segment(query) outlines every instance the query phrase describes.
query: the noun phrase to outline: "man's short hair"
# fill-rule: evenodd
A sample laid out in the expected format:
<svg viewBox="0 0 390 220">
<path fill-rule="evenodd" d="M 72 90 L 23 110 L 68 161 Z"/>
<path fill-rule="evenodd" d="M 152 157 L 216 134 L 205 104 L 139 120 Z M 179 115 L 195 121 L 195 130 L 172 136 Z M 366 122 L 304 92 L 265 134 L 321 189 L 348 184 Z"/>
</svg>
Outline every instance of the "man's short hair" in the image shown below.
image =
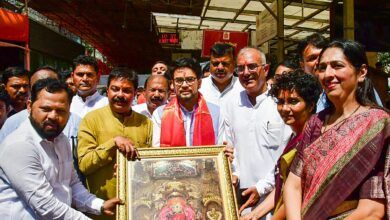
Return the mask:
<svg viewBox="0 0 390 220">
<path fill-rule="evenodd" d="M 55 74 L 59 80 L 60 78 L 60 76 L 57 70 L 51 66 L 47 65 L 43 66 L 42 66 L 35 69 L 32 73 L 30 78 L 37 72 L 43 70 L 49 71 L 55 73 Z"/>
<path fill-rule="evenodd" d="M 267 76 L 267 79 L 273 78 L 278 67 L 280 66 L 284 66 L 293 70 L 299 68 L 299 63 L 296 58 L 294 60 L 294 57 L 289 57 L 280 62 L 272 68 L 269 72 Z"/>
<path fill-rule="evenodd" d="M 9 67 L 4 71 L 2 80 L 5 86 L 8 82 L 10 78 L 15 77 L 25 77 L 30 78 L 30 72 L 27 70 L 21 67 L 15 66 L 17 67 Z"/>
<path fill-rule="evenodd" d="M 57 79 L 49 78 L 44 78 L 46 79 L 41 79 L 36 81 L 32 87 L 31 92 L 31 103 L 33 103 L 37 100 L 39 92 L 44 89 L 48 92 L 51 93 L 56 93 L 64 91 L 67 93 L 67 97 L 68 99 L 69 105 L 71 104 L 72 96 L 72 94 L 70 90 L 66 84 L 62 82 Z"/>
<path fill-rule="evenodd" d="M 65 70 L 60 72 L 61 80 L 63 82 L 65 82 L 67 78 L 68 79 L 70 76 L 71 78 L 71 71 L 69 70 Z"/>
<path fill-rule="evenodd" d="M 0 101 L 3 101 L 5 104 L 7 109 L 8 107 L 9 109 L 10 104 L 11 106 L 11 101 L 10 97 L 5 89 L 6 88 L 0 87 Z"/>
<path fill-rule="evenodd" d="M 300 61 L 303 61 L 303 53 L 306 48 L 308 45 L 312 45 L 317 48 L 320 49 L 324 48 L 327 44 L 328 42 L 322 35 L 318 33 L 314 33 L 314 34 L 308 36 L 300 41 L 299 42 L 297 47 L 297 51 L 299 55 Z"/>
<path fill-rule="evenodd" d="M 152 78 L 156 78 L 161 76 L 159 75 L 152 75 L 148 77 L 147 78 L 145 81 L 144 85 L 144 89 L 147 90 L 147 85 L 150 79 L 151 80 Z M 160 77 L 164 77 L 167 83 L 167 88 L 169 91 L 169 80 L 165 74 Z"/>
<path fill-rule="evenodd" d="M 209 72 L 210 70 L 210 62 L 208 61 L 203 65 L 202 70 L 202 74 L 206 73 L 204 72 Z"/>
<path fill-rule="evenodd" d="M 85 55 L 80 55 L 74 59 L 73 62 L 73 71 L 75 70 L 78 65 L 88 65 L 93 66 L 97 74 L 99 71 L 99 69 L 97 61 L 94 57 L 89 56 Z"/>
<path fill-rule="evenodd" d="M 126 68 L 128 67 L 115 67 L 110 73 L 108 78 L 107 87 L 108 88 L 112 80 L 121 78 L 125 79 L 129 81 L 133 84 L 134 89 L 138 88 L 138 75 L 136 71 L 132 69 Z"/>
<path fill-rule="evenodd" d="M 237 57 L 242 56 L 242 55 L 247 53 L 251 51 L 255 51 L 257 53 L 261 60 L 262 64 L 266 64 L 267 62 L 266 58 L 265 53 L 260 50 L 259 48 L 248 46 L 249 47 L 245 47 L 241 49 L 238 53 Z"/>
<path fill-rule="evenodd" d="M 228 54 L 232 56 L 233 60 L 234 58 L 234 47 L 229 44 L 225 43 L 217 43 L 212 46 L 210 50 L 210 54 L 215 57 L 220 57 Z"/>
<path fill-rule="evenodd" d="M 186 67 L 191 69 L 191 70 L 195 72 L 197 78 L 200 79 L 202 76 L 202 71 L 199 62 L 193 58 L 179 58 L 174 62 L 173 69 L 171 74 L 171 78 L 173 79 L 173 75 L 176 70 L 182 68 Z"/>
<path fill-rule="evenodd" d="M 155 62 L 152 67 L 156 65 L 157 64 L 162 64 L 168 67 L 168 65 L 165 61 L 159 60 Z"/>
</svg>

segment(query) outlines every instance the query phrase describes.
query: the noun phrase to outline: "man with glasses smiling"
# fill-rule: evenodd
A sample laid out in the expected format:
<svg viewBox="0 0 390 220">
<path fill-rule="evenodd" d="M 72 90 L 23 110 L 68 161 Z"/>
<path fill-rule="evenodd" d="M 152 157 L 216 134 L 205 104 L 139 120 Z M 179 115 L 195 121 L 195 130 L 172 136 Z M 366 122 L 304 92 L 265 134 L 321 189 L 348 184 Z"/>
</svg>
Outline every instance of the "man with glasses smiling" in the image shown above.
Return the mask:
<svg viewBox="0 0 390 220">
<path fill-rule="evenodd" d="M 224 43 L 217 43 L 211 48 L 210 52 L 211 56 L 210 61 L 210 71 L 211 75 L 207 77 L 202 80 L 202 87 L 199 91 L 204 95 L 204 97 L 207 101 L 217 105 L 219 105 L 226 100 L 230 98 L 232 94 L 237 93 L 243 90 L 243 89 L 239 82 L 237 77 L 233 76 L 235 66 L 234 57 L 234 49 L 231 45 Z"/>
<path fill-rule="evenodd" d="M 167 105 L 161 106 L 154 111 L 152 116 L 153 126 L 153 147 L 195 146 L 208 145 L 214 145 L 222 142 L 217 139 L 221 137 L 220 120 L 219 107 L 206 101 L 198 91 L 201 84 L 201 68 L 198 62 L 190 58 L 184 58 L 176 60 L 172 74 L 174 88 L 176 95 Z"/>
<path fill-rule="evenodd" d="M 235 156 L 232 163 L 233 175 L 233 184 L 238 187 L 239 196 L 243 197 L 239 202 L 241 206 L 239 212 L 245 214 L 250 211 L 249 207 L 255 207 L 258 203 L 260 199 L 264 199 L 269 192 L 272 191 L 274 184 L 274 168 L 276 163 L 291 135 L 291 129 L 285 125 L 277 111 L 277 106 L 273 98 L 267 95 L 268 91 L 266 79 L 269 70 L 269 66 L 266 62 L 265 56 L 262 52 L 255 48 L 242 48 L 238 54 L 237 59 L 237 71 L 240 83 L 246 89 L 235 95 L 225 103 L 221 107 L 226 133 L 227 142 L 235 148 Z"/>
</svg>

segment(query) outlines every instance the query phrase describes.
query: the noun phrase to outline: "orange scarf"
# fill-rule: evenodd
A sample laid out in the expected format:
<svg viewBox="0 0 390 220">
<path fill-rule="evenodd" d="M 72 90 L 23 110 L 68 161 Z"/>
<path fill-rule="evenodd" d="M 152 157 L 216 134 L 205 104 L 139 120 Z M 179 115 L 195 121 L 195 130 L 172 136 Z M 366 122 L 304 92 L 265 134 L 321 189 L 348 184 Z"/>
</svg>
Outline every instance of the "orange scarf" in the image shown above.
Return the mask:
<svg viewBox="0 0 390 220">
<path fill-rule="evenodd" d="M 166 106 L 163 111 L 161 123 L 161 128 L 160 147 L 173 147 L 186 146 L 186 142 L 184 126 L 184 122 L 182 116 L 182 111 L 180 107 L 179 102 L 175 96 Z M 194 117 L 195 119 L 193 137 L 193 146 L 210 145 L 215 145 L 215 138 L 213 124 L 211 115 L 209 111 L 205 100 L 202 95 L 198 92 L 198 106 L 195 110 Z"/>
</svg>

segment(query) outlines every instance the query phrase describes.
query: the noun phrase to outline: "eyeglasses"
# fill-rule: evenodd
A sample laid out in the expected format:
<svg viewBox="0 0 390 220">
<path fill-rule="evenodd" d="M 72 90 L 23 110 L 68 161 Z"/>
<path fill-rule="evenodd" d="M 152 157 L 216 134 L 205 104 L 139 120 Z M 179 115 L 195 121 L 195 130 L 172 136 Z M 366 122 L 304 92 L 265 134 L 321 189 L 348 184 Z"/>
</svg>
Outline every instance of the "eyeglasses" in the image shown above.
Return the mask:
<svg viewBox="0 0 390 220">
<path fill-rule="evenodd" d="M 215 67 L 218 67 L 220 63 L 221 64 L 222 64 L 223 67 L 228 67 L 231 63 L 232 62 L 228 62 L 222 61 L 223 62 L 217 61 L 213 62 L 210 63 Z"/>
<path fill-rule="evenodd" d="M 181 86 L 185 81 L 188 85 L 192 85 L 195 81 L 198 78 L 194 77 L 185 77 L 187 78 L 180 77 L 176 77 L 178 78 L 174 78 L 174 80 L 175 84 Z"/>
<path fill-rule="evenodd" d="M 244 72 L 246 67 L 247 67 L 249 72 L 253 72 L 257 71 L 258 66 L 259 67 L 262 67 L 266 65 L 264 64 L 259 65 L 255 63 L 249 63 L 251 64 L 243 65 L 237 65 L 237 72 L 240 73 Z"/>
</svg>

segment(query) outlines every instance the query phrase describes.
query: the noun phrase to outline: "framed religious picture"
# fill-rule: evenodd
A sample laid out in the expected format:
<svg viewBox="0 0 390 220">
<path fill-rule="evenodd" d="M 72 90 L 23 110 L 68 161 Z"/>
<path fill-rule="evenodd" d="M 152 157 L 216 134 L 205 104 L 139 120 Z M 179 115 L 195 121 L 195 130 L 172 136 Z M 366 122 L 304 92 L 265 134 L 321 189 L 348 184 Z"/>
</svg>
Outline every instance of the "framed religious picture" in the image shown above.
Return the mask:
<svg viewBox="0 0 390 220">
<path fill-rule="evenodd" d="M 183 219 L 192 220 L 198 219 L 217 220 L 234 220 L 238 219 L 238 213 L 236 201 L 231 181 L 230 164 L 223 152 L 223 146 L 209 146 L 205 147 L 188 147 L 138 149 L 141 159 L 138 161 L 129 161 L 120 153 L 118 153 L 117 184 L 118 197 L 126 203 L 117 207 L 117 220 L 166 220 L 175 219 L 179 220 Z"/>
</svg>

